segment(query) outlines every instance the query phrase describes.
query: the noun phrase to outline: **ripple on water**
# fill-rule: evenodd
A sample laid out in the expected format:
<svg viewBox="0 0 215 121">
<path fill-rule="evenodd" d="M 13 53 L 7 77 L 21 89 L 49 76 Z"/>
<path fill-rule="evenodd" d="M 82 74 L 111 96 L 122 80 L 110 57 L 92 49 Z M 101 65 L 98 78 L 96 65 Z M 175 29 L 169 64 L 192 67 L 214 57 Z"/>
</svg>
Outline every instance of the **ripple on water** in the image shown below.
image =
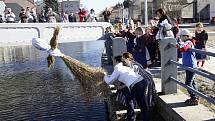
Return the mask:
<svg viewBox="0 0 215 121">
<path fill-rule="evenodd" d="M 54 69 L 50 70 L 47 69 L 46 57 L 46 53 L 38 51 L 30 46 L 25 46 L 21 47 L 11 47 L 0 49 L 0 51 L 4 51 L 4 53 L 8 53 L 8 55 L 0 55 L 4 59 L 0 59 L 0 120 L 8 121 L 11 120 L 42 120 L 40 121 L 49 120 L 70 120 L 87 121 L 85 120 L 94 121 L 102 121 L 106 120 L 106 113 L 104 103 L 97 97 L 89 97 L 92 99 L 88 99 L 87 94 L 83 90 L 79 84 L 79 83 L 66 67 L 62 60 L 58 58 L 57 59 Z M 60 45 L 61 50 L 66 54 L 71 55 L 75 58 L 94 66 L 100 66 L 100 59 L 101 53 L 103 49 L 103 41 L 95 41 L 91 42 L 69 43 Z"/>
</svg>

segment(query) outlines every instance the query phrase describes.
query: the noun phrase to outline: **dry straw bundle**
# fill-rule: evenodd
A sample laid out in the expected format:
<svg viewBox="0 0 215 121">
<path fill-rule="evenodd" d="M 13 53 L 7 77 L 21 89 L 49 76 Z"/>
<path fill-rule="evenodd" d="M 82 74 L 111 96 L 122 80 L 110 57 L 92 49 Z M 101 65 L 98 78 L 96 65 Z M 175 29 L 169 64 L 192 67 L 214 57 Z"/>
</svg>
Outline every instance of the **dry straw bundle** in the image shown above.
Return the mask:
<svg viewBox="0 0 215 121">
<path fill-rule="evenodd" d="M 107 87 L 108 87 L 104 81 L 104 79 L 103 81 L 105 71 L 101 68 L 95 67 L 91 67 L 71 57 L 66 55 L 62 55 L 61 57 L 62 59 L 70 70 L 80 82 L 82 86 L 85 91 L 89 92 L 88 94 L 92 95 L 101 96 L 105 96 L 107 93 Z M 51 38 L 50 42 L 51 48 L 52 50 L 56 49 L 58 45 L 57 42 L 58 36 L 60 29 L 59 27 L 56 27 L 54 31 L 53 37 Z M 47 58 L 48 63 L 48 67 L 50 67 L 53 65 L 54 61 L 54 57 L 50 55 Z"/>
<path fill-rule="evenodd" d="M 101 95 L 106 95 L 107 93 L 107 86 L 104 82 L 103 80 L 104 74 L 105 71 L 103 69 L 94 67 L 91 67 L 69 56 L 64 55 L 64 56 L 61 57 L 67 66 L 75 76 L 80 82 L 83 88 L 87 91 L 93 94 L 93 93 L 100 96 Z"/>
</svg>

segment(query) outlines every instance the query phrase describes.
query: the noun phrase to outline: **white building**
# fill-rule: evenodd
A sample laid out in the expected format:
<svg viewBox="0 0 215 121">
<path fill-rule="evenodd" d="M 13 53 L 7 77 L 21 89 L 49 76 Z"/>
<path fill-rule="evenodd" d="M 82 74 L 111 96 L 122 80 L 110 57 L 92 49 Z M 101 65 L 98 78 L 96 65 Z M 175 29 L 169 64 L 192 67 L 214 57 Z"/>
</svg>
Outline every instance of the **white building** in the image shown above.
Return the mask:
<svg viewBox="0 0 215 121">
<path fill-rule="evenodd" d="M 3 15 L 4 13 L 5 8 L 6 6 L 4 2 L 2 1 L 0 1 L 0 15 Z"/>
<path fill-rule="evenodd" d="M 211 7 L 214 6 L 215 6 L 215 0 L 210 0 L 210 7 L 211 5 L 210 10 L 210 19 L 211 21 L 214 16 L 215 18 L 215 7 Z"/>
<path fill-rule="evenodd" d="M 59 13 L 67 12 L 69 14 L 73 13 L 77 13 L 79 11 L 80 5 L 80 0 L 61 0 L 57 1 L 59 2 Z"/>
</svg>

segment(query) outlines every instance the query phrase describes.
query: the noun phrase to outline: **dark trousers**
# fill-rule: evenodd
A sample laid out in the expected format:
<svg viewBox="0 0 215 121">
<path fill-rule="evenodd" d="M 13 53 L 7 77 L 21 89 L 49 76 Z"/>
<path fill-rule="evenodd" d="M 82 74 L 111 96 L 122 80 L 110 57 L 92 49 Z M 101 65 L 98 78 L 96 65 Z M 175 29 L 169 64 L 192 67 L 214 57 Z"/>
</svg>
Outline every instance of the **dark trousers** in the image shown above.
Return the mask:
<svg viewBox="0 0 215 121">
<path fill-rule="evenodd" d="M 185 83 L 188 87 L 189 86 L 194 89 L 197 90 L 197 86 L 195 81 L 193 79 L 195 73 L 190 71 L 186 70 L 186 79 Z M 197 99 L 197 95 L 194 93 L 188 90 L 188 92 L 190 95 L 191 99 Z"/>
<path fill-rule="evenodd" d="M 144 80 L 141 81 L 134 85 L 132 89 L 131 90 L 130 99 L 134 99 L 135 98 L 139 107 L 140 107 L 141 111 L 141 113 L 142 121 L 149 121 L 149 112 L 147 98 L 147 94 L 148 82 Z"/>
<path fill-rule="evenodd" d="M 131 98 L 131 92 L 129 91 L 126 96 L 125 102 L 126 101 L 127 115 L 127 120 L 130 121 L 135 121 L 136 118 L 134 110 L 134 100 L 135 99 Z"/>
</svg>

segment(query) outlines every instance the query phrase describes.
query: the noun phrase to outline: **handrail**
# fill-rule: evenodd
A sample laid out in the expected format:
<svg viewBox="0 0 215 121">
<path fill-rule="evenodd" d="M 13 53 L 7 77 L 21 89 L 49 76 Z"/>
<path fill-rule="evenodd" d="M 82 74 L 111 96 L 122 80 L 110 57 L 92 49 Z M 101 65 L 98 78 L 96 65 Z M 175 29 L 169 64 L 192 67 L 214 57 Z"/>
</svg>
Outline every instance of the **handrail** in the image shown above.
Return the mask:
<svg viewBox="0 0 215 121">
<path fill-rule="evenodd" d="M 215 57 L 215 53 L 211 52 L 198 49 L 190 48 L 189 51 L 192 51 L 197 53 L 204 54 L 206 55 Z M 172 47 L 176 47 L 173 43 L 169 43 L 168 46 Z"/>
<path fill-rule="evenodd" d="M 176 48 L 176 40 L 173 38 L 167 38 L 160 42 L 160 46 L 161 56 L 162 77 L 161 75 L 162 81 L 162 92 L 165 94 L 171 94 L 175 92 L 171 91 L 175 89 L 177 90 L 177 86 L 174 85 L 178 84 L 183 87 L 190 91 L 195 93 L 201 97 L 205 99 L 209 102 L 213 104 L 215 104 L 215 100 L 213 98 L 202 93 L 197 90 L 196 90 L 191 87 L 190 87 L 179 80 L 177 80 L 177 65 L 178 66 L 184 70 L 187 70 L 195 73 L 209 79 L 213 81 L 215 81 L 215 74 L 211 73 L 207 71 L 202 71 L 191 67 L 185 66 L 182 64 L 176 61 L 175 57 L 177 57 Z M 193 52 L 207 55 L 215 57 L 215 53 L 197 49 L 192 49 L 194 48 L 187 50 Z M 176 73 L 173 72 L 175 72 L 176 70 Z M 173 83 L 175 84 L 172 84 Z"/>
<path fill-rule="evenodd" d="M 189 51 L 192 51 L 197 53 L 204 54 L 206 55 L 215 57 L 215 53 L 211 52 L 198 49 L 196 49 L 190 48 Z"/>
<path fill-rule="evenodd" d="M 205 95 L 202 93 L 184 84 L 183 82 L 179 81 L 176 79 L 172 77 L 170 77 L 170 81 L 171 80 L 175 82 L 181 86 L 189 90 L 190 91 L 195 93 L 199 96 L 211 103 L 215 105 L 215 100 L 212 98 L 206 95 Z"/>
<path fill-rule="evenodd" d="M 206 73 L 205 73 L 196 69 L 194 69 L 190 67 L 184 66 L 181 64 L 175 61 L 171 60 L 170 59 L 170 63 L 174 64 L 180 67 L 185 70 L 188 70 L 192 72 L 196 72 L 195 73 L 205 77 L 214 81 L 215 81 L 215 75 L 213 74 L 214 75 Z"/>
</svg>

